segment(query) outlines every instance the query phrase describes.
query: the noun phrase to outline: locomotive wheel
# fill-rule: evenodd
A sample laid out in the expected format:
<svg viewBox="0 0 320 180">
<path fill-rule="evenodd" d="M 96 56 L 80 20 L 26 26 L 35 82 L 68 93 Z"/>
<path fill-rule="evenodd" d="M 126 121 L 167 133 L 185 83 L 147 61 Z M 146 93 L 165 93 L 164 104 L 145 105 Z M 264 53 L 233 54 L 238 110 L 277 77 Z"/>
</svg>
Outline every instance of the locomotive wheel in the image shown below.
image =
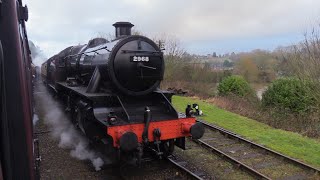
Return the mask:
<svg viewBox="0 0 320 180">
<path fill-rule="evenodd" d="M 81 108 L 77 108 L 75 113 L 76 115 L 75 121 L 76 125 L 89 139 L 94 140 L 95 140 L 96 142 L 97 138 L 101 137 L 101 132 L 98 126 L 97 126 L 91 121 L 90 120 L 86 114 L 86 112 Z"/>
<path fill-rule="evenodd" d="M 173 139 L 166 141 L 161 144 L 162 146 L 161 150 L 162 150 L 164 157 L 168 157 L 169 156 L 174 152 L 174 148 L 175 144 Z"/>
</svg>

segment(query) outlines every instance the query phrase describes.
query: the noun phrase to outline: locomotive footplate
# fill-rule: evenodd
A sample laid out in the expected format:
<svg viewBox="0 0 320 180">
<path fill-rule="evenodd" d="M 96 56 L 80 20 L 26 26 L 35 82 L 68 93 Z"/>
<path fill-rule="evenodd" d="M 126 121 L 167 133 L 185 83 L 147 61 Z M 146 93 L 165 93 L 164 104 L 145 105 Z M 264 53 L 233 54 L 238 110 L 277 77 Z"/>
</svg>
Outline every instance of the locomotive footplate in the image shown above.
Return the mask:
<svg viewBox="0 0 320 180">
<path fill-rule="evenodd" d="M 110 94 L 106 93 L 88 93 L 86 92 L 87 88 L 86 86 L 74 86 L 76 87 L 68 86 L 69 85 L 65 82 L 56 82 L 56 87 L 57 85 L 58 90 L 69 90 L 67 91 L 73 90 L 73 92 L 78 94 L 80 96 L 94 100 L 105 97 L 110 96 Z"/>
</svg>

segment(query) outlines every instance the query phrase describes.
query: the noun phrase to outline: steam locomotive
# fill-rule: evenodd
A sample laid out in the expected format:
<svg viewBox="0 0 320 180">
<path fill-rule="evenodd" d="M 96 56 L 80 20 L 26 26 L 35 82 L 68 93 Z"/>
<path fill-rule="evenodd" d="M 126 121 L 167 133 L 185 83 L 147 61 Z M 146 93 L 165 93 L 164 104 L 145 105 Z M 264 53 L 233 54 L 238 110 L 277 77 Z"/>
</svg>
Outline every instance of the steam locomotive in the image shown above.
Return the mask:
<svg viewBox="0 0 320 180">
<path fill-rule="evenodd" d="M 90 40 L 87 44 L 68 47 L 42 64 L 41 75 L 43 80 L 63 101 L 66 106 L 66 110 L 71 114 L 73 123 L 90 139 L 99 143 L 104 147 L 104 151 L 112 157 L 111 163 L 122 161 L 134 160 L 139 163 L 150 154 L 154 154 L 161 158 L 172 154 L 175 145 L 185 150 L 185 139 L 188 135 L 196 139 L 201 138 L 204 132 L 202 124 L 196 122 L 195 118 L 189 115 L 185 118 L 180 118 L 177 112 L 171 103 L 172 92 L 160 90 L 159 86 L 164 74 L 164 58 L 163 53 L 157 44 L 145 36 L 131 35 L 131 29 L 134 25 L 129 22 L 118 22 L 114 24 L 116 34 L 115 39 L 110 42 L 103 38 L 97 38 Z"/>
</svg>

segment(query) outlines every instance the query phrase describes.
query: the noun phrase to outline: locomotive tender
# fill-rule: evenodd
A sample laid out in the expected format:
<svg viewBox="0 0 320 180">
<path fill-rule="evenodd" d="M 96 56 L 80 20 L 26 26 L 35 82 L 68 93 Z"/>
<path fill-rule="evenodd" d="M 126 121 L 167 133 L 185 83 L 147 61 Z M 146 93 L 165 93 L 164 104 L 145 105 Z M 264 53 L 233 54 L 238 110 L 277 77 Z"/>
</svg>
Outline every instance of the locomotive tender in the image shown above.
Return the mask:
<svg viewBox="0 0 320 180">
<path fill-rule="evenodd" d="M 72 120 L 81 131 L 92 140 L 99 142 L 104 148 L 107 154 L 114 154 L 112 162 L 135 159 L 139 162 L 150 153 L 163 157 L 170 155 L 173 151 L 175 145 L 185 150 L 185 139 L 188 135 L 196 139 L 201 138 L 204 132 L 202 124 L 196 122 L 194 117 L 179 118 L 178 113 L 171 104 L 172 92 L 160 90 L 159 86 L 164 74 L 164 62 L 163 53 L 157 44 L 148 38 L 140 35 L 131 35 L 132 24 L 128 22 L 118 22 L 114 24 L 116 34 L 116 38 L 110 42 L 102 38 L 91 39 L 88 44 L 68 47 L 42 64 L 41 73 L 44 82 L 61 97 L 66 106 L 66 110 L 72 115 Z"/>
</svg>

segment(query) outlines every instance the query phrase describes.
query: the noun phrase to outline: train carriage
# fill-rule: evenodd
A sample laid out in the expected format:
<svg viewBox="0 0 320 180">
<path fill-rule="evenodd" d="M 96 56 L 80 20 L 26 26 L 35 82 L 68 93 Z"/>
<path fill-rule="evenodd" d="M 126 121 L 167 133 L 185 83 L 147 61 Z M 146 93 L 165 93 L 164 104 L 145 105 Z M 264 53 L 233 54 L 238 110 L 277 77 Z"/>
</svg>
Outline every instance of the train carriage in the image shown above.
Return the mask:
<svg viewBox="0 0 320 180">
<path fill-rule="evenodd" d="M 38 179 L 39 176 L 34 155 L 34 140 L 32 120 L 33 114 L 32 87 L 32 72 L 31 57 L 25 23 L 28 19 L 28 11 L 27 7 L 22 5 L 22 0 L 0 0 L 0 87 L 0 107 L 1 111 L 0 126 L 0 179 L 27 179 Z"/>
</svg>

